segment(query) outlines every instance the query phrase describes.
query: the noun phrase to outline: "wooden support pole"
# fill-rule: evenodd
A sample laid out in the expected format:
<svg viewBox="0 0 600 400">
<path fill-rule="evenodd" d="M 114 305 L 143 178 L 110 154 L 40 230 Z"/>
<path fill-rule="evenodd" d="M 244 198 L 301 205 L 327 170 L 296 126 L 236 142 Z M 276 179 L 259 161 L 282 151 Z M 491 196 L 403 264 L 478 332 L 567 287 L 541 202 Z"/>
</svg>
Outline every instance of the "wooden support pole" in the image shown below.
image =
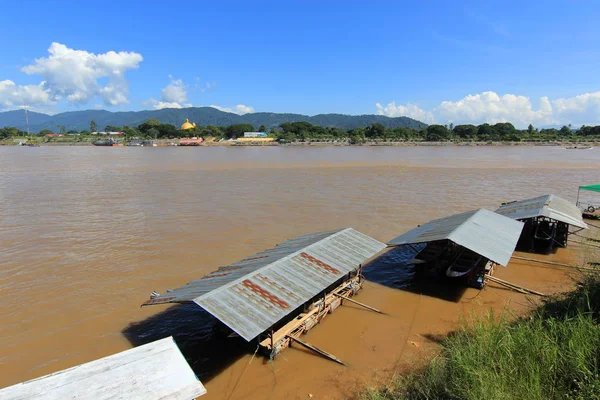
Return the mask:
<svg viewBox="0 0 600 400">
<path fill-rule="evenodd" d="M 596 244 L 587 243 L 579 241 L 573 241 L 572 239 L 571 243 L 577 244 L 588 247 L 595 248 L 600 248 L 600 246 Z"/>
<path fill-rule="evenodd" d="M 386 313 L 362 303 L 359 302 L 348 297 L 346 297 L 336 293 L 334 293 L 334 295 L 342 299 L 358 305 L 375 312 L 382 314 L 387 315 Z"/>
<path fill-rule="evenodd" d="M 491 281 L 502 285 L 525 294 L 534 294 L 545 298 L 545 294 L 511 283 L 498 278 L 493 276 L 487 275 L 486 278 L 487 279 Z"/>
<path fill-rule="evenodd" d="M 322 356 L 342 365 L 347 366 L 346 364 L 333 355 L 310 344 L 292 336 L 286 336 L 293 342 L 299 343 L 301 345 L 313 351 Z"/>
<path fill-rule="evenodd" d="M 564 267 L 577 268 L 577 266 L 547 261 L 524 257 L 514 256 L 511 258 L 527 261 L 536 262 L 551 265 L 561 266 Z"/>
<path fill-rule="evenodd" d="M 571 268 L 581 270 L 594 271 L 598 271 L 598 269 L 596 268 L 592 268 L 581 266 L 558 263 L 548 261 L 538 260 L 529 258 L 514 256 L 512 258 L 528 261 L 536 262 L 551 265 L 562 267 Z"/>
</svg>

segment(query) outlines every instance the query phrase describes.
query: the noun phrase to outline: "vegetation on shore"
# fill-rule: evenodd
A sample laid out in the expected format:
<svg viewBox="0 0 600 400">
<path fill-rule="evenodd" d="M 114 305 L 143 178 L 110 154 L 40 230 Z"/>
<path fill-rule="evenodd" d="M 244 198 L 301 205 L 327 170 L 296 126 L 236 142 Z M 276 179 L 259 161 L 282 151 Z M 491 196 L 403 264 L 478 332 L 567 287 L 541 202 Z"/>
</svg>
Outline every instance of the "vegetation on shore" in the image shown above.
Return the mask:
<svg viewBox="0 0 600 400">
<path fill-rule="evenodd" d="M 546 302 L 527 317 L 511 322 L 504 318 L 495 318 L 493 314 L 478 319 L 446 337 L 442 345 L 441 354 L 422 370 L 406 376 L 395 377 L 391 386 L 367 390 L 363 395 L 363 399 L 374 400 L 412 399 L 600 399 L 600 279 L 595 275 L 585 277 L 575 290 Z"/>
<path fill-rule="evenodd" d="M 580 142 L 600 140 L 600 126 L 589 127 L 585 126 L 578 129 L 572 129 L 568 126 L 564 126 L 560 129 L 537 129 L 530 125 L 527 129 L 519 130 L 509 123 L 452 126 L 432 125 L 419 129 L 404 127 L 388 128 L 377 122 L 366 127 L 345 130 L 338 128 L 313 125 L 308 122 L 285 122 L 267 131 L 265 126 L 256 127 L 245 123 L 220 127 L 211 125 L 197 127 L 183 131 L 170 124 L 165 124 L 156 119 L 150 119 L 136 127 L 124 126 L 107 126 L 102 130 L 124 132 L 126 141 L 134 138 L 163 139 L 174 139 L 184 137 L 210 137 L 218 139 L 229 139 L 241 137 L 246 132 L 259 130 L 267 133 L 282 143 L 311 141 L 356 144 L 368 142 L 522 142 L 546 142 L 551 141 Z M 45 129 L 30 136 L 45 142 L 84 142 L 96 137 L 90 133 L 99 129 L 94 121 L 90 121 L 90 130 L 76 131 L 67 131 L 64 126 L 59 126 L 57 132 Z M 0 140 L 27 136 L 26 132 L 10 127 L 0 128 Z M 49 134 L 61 134 L 63 137 L 48 137 Z"/>
</svg>

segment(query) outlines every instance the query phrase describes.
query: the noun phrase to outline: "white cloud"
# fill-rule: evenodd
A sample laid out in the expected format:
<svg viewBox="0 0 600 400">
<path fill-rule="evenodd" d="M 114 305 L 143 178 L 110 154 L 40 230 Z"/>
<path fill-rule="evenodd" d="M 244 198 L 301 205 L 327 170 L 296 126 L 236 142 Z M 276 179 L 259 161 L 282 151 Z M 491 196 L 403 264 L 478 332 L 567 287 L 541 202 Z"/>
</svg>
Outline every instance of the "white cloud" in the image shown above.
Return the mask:
<svg viewBox="0 0 600 400">
<path fill-rule="evenodd" d="M 170 83 L 161 90 L 161 101 L 152 98 L 142 103 L 145 106 L 149 106 L 156 110 L 167 108 L 179 108 L 192 107 L 192 103 L 185 103 L 188 99 L 187 87 L 181 79 L 175 79 L 169 74 Z"/>
<path fill-rule="evenodd" d="M 248 113 L 252 113 L 255 111 L 253 107 L 249 106 L 246 106 L 242 104 L 240 104 L 233 108 L 223 107 L 215 105 L 211 105 L 209 106 L 217 109 L 221 111 L 238 114 L 239 115 L 243 115 Z"/>
<path fill-rule="evenodd" d="M 595 92 L 593 93 L 587 93 L 568 98 L 561 98 L 553 101 L 554 110 L 564 124 L 575 124 L 596 125 L 600 124 L 600 92 Z"/>
<path fill-rule="evenodd" d="M 49 56 L 36 59 L 33 64 L 23 67 L 22 71 L 31 75 L 40 75 L 45 80 L 39 85 L 48 96 L 45 103 L 37 104 L 51 104 L 63 98 L 68 102 L 82 104 L 86 103 L 95 96 L 100 96 L 105 104 L 111 106 L 128 103 L 128 84 L 125 78 L 125 74 L 127 70 L 138 68 L 143 58 L 139 53 L 110 51 L 102 54 L 96 54 L 81 50 L 71 49 L 62 44 L 53 42 L 48 50 Z M 103 85 L 98 80 L 107 78 L 107 83 Z"/>
<path fill-rule="evenodd" d="M 162 89 L 161 93 L 162 101 L 164 102 L 179 103 L 183 103 L 187 101 L 187 91 L 186 86 L 181 79 L 174 80 L 170 75 L 171 82 L 167 86 Z"/>
<path fill-rule="evenodd" d="M 198 90 L 201 92 L 205 92 L 217 86 L 217 83 L 214 81 L 208 81 L 203 84 L 200 83 L 200 77 L 196 77 L 194 78 L 196 82 L 194 85 L 194 89 Z"/>
<path fill-rule="evenodd" d="M 534 110 L 530 99 L 524 96 L 518 96 L 511 94 L 506 94 L 500 97 L 497 93 L 490 91 L 474 95 L 469 95 L 460 100 L 455 102 L 449 101 L 444 101 L 433 111 L 437 119 L 444 122 L 463 123 L 476 123 L 478 124 L 486 122 L 494 124 L 500 122 L 511 122 L 516 125 L 522 126 L 530 123 L 545 124 L 555 123 L 552 117 L 552 107 L 547 97 L 540 97 L 538 111 Z"/>
<path fill-rule="evenodd" d="M 16 85 L 12 80 L 0 81 L 0 105 L 6 107 L 10 107 L 26 105 L 47 105 L 54 104 L 55 100 L 52 99 L 48 90 L 44 88 L 45 81 L 38 85 L 30 85 L 22 86 Z"/>
<path fill-rule="evenodd" d="M 147 105 L 151 106 L 154 110 L 157 110 L 167 108 L 174 108 L 178 109 L 183 108 L 192 107 L 192 104 L 188 103 L 184 104 L 182 104 L 175 102 L 170 102 L 158 101 L 154 99 L 150 99 L 150 100 L 142 104 L 149 106 Z"/>
<path fill-rule="evenodd" d="M 401 105 L 397 105 L 393 102 L 384 107 L 379 103 L 376 104 L 377 110 L 377 115 L 384 115 L 392 117 L 397 117 L 404 116 L 418 120 L 424 122 L 429 123 L 433 122 L 434 118 L 432 113 L 423 110 L 417 106 L 413 104 Z"/>
<path fill-rule="evenodd" d="M 449 123 L 460 124 L 468 123 L 477 124 L 487 122 L 492 124 L 500 122 L 510 122 L 519 127 L 525 127 L 531 123 L 535 125 L 561 125 L 570 123 L 574 125 L 600 125 L 600 92 L 587 93 L 569 98 L 560 98 L 552 100 L 545 96 L 540 98 L 536 109 L 528 97 L 511 94 L 500 95 L 492 91 L 488 91 L 479 94 L 469 95 L 457 101 L 444 101 L 430 111 L 424 110 L 413 104 L 397 105 L 393 102 L 384 107 L 380 103 L 376 104 L 378 114 L 392 117 L 407 116 L 428 123 L 436 123 L 445 124 Z"/>
</svg>

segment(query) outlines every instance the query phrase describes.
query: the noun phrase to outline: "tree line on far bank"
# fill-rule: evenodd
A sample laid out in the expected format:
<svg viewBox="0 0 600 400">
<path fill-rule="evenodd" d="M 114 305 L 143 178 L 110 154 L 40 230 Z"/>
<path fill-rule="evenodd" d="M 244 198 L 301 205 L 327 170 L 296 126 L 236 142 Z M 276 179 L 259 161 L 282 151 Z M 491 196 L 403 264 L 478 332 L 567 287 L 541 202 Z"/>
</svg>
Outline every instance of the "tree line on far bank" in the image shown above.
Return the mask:
<svg viewBox="0 0 600 400">
<path fill-rule="evenodd" d="M 559 128 L 536 129 L 530 124 L 527 129 L 519 130 L 510 123 L 504 123 L 473 125 L 469 124 L 455 125 L 431 125 L 422 129 L 417 129 L 405 127 L 387 128 L 378 123 L 362 128 L 346 130 L 333 127 L 324 127 L 305 122 L 287 122 L 268 130 L 263 126 L 258 127 L 258 131 L 267 133 L 281 142 L 308 141 L 348 141 L 352 143 L 359 143 L 375 141 L 418 141 L 433 142 L 456 141 L 511 141 L 590 140 L 600 139 L 600 126 L 583 126 L 578 129 L 572 129 L 570 125 Z M 231 139 L 242 137 L 244 133 L 256 131 L 256 127 L 249 124 L 236 124 L 223 127 L 211 126 L 200 126 L 183 131 L 170 124 L 164 124 L 153 118 L 135 127 L 123 126 L 106 126 L 103 131 L 112 131 L 123 132 L 127 138 L 171 139 L 185 137 L 209 137 Z M 90 130 L 77 131 L 71 130 L 67 131 L 64 126 L 58 126 L 55 131 L 47 129 L 41 131 L 36 134 L 43 137 L 48 134 L 59 133 L 65 136 L 87 136 L 98 130 L 96 122 L 90 121 Z M 27 132 L 11 127 L 0 128 L 0 138 L 21 137 L 27 136 Z"/>
</svg>

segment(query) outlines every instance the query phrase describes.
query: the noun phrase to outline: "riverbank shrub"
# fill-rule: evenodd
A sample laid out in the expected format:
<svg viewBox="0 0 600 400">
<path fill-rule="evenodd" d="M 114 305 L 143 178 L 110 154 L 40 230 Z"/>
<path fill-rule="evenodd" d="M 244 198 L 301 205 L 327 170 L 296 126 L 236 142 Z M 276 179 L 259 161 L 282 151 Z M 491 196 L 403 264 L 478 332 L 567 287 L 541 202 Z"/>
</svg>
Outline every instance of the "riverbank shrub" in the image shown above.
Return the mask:
<svg viewBox="0 0 600 400">
<path fill-rule="evenodd" d="M 451 334 L 443 341 L 441 353 L 425 369 L 410 375 L 396 378 L 390 387 L 367 391 L 362 398 L 372 400 L 413 399 L 600 399 L 600 280 L 596 277 L 586 277 L 575 291 L 550 300 L 533 312 L 529 317 L 511 323 L 505 318 L 495 318 L 493 314 L 480 318 Z"/>
</svg>

